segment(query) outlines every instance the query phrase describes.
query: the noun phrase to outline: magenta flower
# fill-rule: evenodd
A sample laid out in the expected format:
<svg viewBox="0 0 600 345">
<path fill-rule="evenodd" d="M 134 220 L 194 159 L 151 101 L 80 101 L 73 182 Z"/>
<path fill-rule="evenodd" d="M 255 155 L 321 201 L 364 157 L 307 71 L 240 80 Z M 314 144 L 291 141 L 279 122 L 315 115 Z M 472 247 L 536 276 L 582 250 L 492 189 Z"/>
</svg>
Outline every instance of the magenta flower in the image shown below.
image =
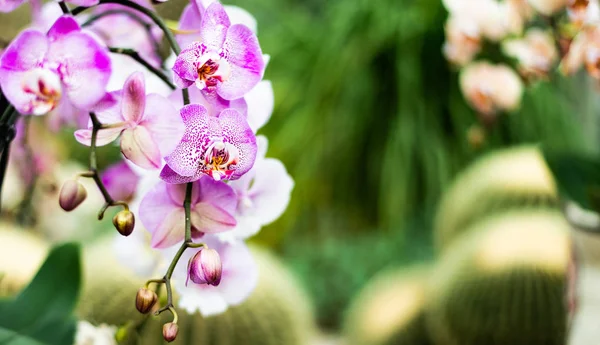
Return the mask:
<svg viewBox="0 0 600 345">
<path fill-rule="evenodd" d="M 166 98 L 155 94 L 146 95 L 144 77 L 141 72 L 135 72 L 126 81 L 122 91 L 109 93 L 113 105 L 102 111 L 96 113 L 101 123 L 112 126 L 111 128 L 103 129 L 98 132 L 97 145 L 105 145 L 115 140 L 121 134 L 121 150 L 124 156 L 135 164 L 146 169 L 158 169 L 161 165 L 162 157 L 172 152 L 183 135 L 185 127 L 176 109 Z M 75 137 L 81 143 L 90 146 L 92 131 L 91 122 L 88 129 L 75 131 Z M 111 103 L 109 99 L 106 103 Z"/>
<path fill-rule="evenodd" d="M 222 111 L 229 108 L 235 109 L 241 114 L 245 116 L 248 112 L 248 101 L 244 98 L 240 98 L 233 100 L 226 100 L 215 93 L 206 93 L 202 92 L 196 88 L 190 88 L 189 91 L 190 104 L 199 104 L 205 107 L 210 116 L 217 116 Z M 184 106 L 182 94 L 181 90 L 174 90 L 169 96 L 169 100 L 179 109 Z M 254 88 L 252 92 L 258 88 Z"/>
<path fill-rule="evenodd" d="M 181 116 L 186 126 L 185 133 L 181 141 L 172 153 L 165 157 L 166 164 L 159 176 L 168 183 L 183 183 L 197 180 L 204 175 L 210 176 L 215 180 L 236 180 L 253 167 L 257 151 L 256 138 L 249 126 L 244 116 L 234 109 L 225 109 L 215 116 L 209 115 L 207 110 L 204 106 L 197 104 L 186 105 L 181 110 Z"/>
<path fill-rule="evenodd" d="M 177 58 L 173 67 L 175 83 L 182 88 L 186 88 L 194 84 L 201 90 L 208 92 L 215 92 L 224 99 L 229 100 L 240 98 L 254 87 L 262 78 L 265 66 L 257 37 L 247 26 L 240 24 L 231 25 L 229 18 L 222 5 L 218 2 L 214 2 L 203 13 L 199 35 L 201 41 L 192 43 L 183 50 Z"/>
<path fill-rule="evenodd" d="M 155 248 L 166 248 L 184 240 L 185 216 L 183 204 L 185 197 L 186 184 L 168 184 L 161 181 L 150 190 L 142 200 L 139 209 L 139 217 L 143 225 L 152 235 L 151 245 Z M 235 192 L 227 184 L 204 177 L 194 183 L 191 202 L 191 213 L 192 235 L 195 239 L 201 237 L 206 233 L 215 233 L 230 230 L 237 224 L 232 214 L 236 211 L 236 199 Z"/>
<path fill-rule="evenodd" d="M 123 160 L 110 166 L 102 173 L 101 180 L 109 193 L 113 199 L 129 201 L 134 197 L 140 178 L 129 166 L 126 161 Z"/>
<path fill-rule="evenodd" d="M 62 16 L 54 24 L 46 35 L 39 31 L 32 29 L 25 30 L 10 44 L 0 59 L 0 86 L 8 99 L 21 114 L 43 115 L 56 108 L 60 105 L 88 110 L 104 96 L 106 87 L 111 71 L 110 59 L 106 48 L 101 46 L 93 37 L 82 31 L 76 21 L 71 16 Z"/>
</svg>

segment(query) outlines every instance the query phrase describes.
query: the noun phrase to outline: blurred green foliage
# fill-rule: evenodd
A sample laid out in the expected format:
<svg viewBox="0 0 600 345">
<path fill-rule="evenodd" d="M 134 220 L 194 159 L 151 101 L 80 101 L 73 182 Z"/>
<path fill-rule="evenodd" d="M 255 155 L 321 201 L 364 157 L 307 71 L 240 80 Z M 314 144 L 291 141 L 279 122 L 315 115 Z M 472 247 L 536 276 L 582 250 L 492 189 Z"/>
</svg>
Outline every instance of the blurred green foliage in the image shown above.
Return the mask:
<svg viewBox="0 0 600 345">
<path fill-rule="evenodd" d="M 73 344 L 75 335 L 76 323 L 72 313 L 79 295 L 81 271 L 79 257 L 79 247 L 74 244 L 64 244 L 53 249 L 31 283 L 14 299 L 0 300 L 0 343 L 10 345 L 58 345 Z"/>
</svg>

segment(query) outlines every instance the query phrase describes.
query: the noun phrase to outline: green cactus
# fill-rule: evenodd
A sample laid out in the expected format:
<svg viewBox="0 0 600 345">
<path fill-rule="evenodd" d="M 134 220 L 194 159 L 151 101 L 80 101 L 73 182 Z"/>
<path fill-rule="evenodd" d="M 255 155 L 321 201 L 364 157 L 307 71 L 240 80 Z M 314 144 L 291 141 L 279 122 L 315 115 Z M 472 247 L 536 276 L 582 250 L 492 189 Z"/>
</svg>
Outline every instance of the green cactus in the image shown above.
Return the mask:
<svg viewBox="0 0 600 345">
<path fill-rule="evenodd" d="M 566 284 L 566 271 L 570 256 L 569 226 L 559 212 L 548 210 L 507 212 L 480 222 L 453 243 L 444 253 L 432 274 L 426 315 L 427 326 L 436 345 L 565 345 L 566 312 L 563 298 Z"/>
<path fill-rule="evenodd" d="M 34 234 L 28 231 L 6 223 L 0 223 L 0 251 L 2 259 L 0 259 L 0 297 L 13 296 L 29 283 L 43 263 L 49 248 L 48 244 Z"/>
<path fill-rule="evenodd" d="M 140 322 L 144 316 L 138 312 L 135 306 L 136 291 L 143 286 L 145 280 L 136 276 L 119 262 L 112 253 L 112 236 L 83 248 L 82 262 L 83 272 L 81 297 L 77 310 L 77 316 L 94 324 L 104 323 L 119 326 L 131 322 Z"/>
<path fill-rule="evenodd" d="M 408 269 L 397 268 L 384 271 L 376 275 L 359 293 L 354 299 L 347 312 L 344 327 L 344 334 L 348 345 L 429 345 L 430 341 L 425 330 L 424 319 L 425 292 L 429 271 L 426 267 L 419 266 Z"/>
<path fill-rule="evenodd" d="M 438 250 L 442 251 L 464 230 L 474 223 L 481 219 L 504 210 L 520 209 L 529 207 L 538 208 L 542 207 L 551 208 L 557 206 L 557 188 L 551 173 L 545 162 L 539 149 L 534 146 L 521 146 L 507 149 L 490 154 L 477 161 L 460 174 L 440 202 L 435 221 L 434 229 L 435 245 Z"/>
<path fill-rule="evenodd" d="M 264 345 L 297 345 L 306 344 L 314 328 L 311 302 L 282 262 L 273 255 L 257 247 L 250 247 L 260 271 L 259 285 L 247 301 L 238 306 L 232 307 L 226 312 L 216 316 L 205 318 L 198 314 L 191 316 L 186 314 L 184 310 L 177 307 L 177 295 L 174 300 L 179 314 L 179 335 L 172 344 L 219 345 L 259 344 Z M 79 316 L 95 324 L 104 323 L 120 325 L 132 320 L 134 327 L 129 327 L 127 340 L 121 344 L 139 344 L 148 345 L 163 344 L 161 328 L 163 324 L 171 321 L 172 316 L 167 312 L 157 317 L 149 316 L 146 322 L 141 322 L 144 316 L 140 315 L 134 307 L 135 292 L 145 282 L 132 277 L 105 253 L 110 249 L 103 245 L 97 245 L 85 250 L 85 275 L 84 294 L 79 307 Z"/>
</svg>

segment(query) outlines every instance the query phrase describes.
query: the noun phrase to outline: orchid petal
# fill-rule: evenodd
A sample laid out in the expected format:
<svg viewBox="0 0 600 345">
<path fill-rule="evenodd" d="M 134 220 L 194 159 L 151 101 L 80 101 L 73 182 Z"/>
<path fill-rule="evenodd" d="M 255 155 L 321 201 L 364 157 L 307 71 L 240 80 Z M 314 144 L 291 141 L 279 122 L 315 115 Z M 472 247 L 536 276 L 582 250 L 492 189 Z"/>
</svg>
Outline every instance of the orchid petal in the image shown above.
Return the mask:
<svg viewBox="0 0 600 345">
<path fill-rule="evenodd" d="M 215 204 L 207 203 L 199 203 L 194 206 L 191 216 L 192 225 L 193 225 L 195 229 L 202 233 L 215 233 L 227 231 L 233 229 L 237 223 L 235 219 L 231 214 Z"/>
<path fill-rule="evenodd" d="M 144 111 L 146 107 L 146 96 L 144 75 L 140 72 L 135 72 L 128 77 L 123 87 L 121 110 L 122 115 L 125 120 L 137 123 L 141 122 L 144 115 Z"/>
<path fill-rule="evenodd" d="M 38 67 L 48 51 L 48 40 L 44 34 L 36 30 L 29 29 L 24 31 L 16 37 L 13 41 L 4 51 L 0 60 L 0 69 L 11 71 L 26 71 Z"/>
<path fill-rule="evenodd" d="M 197 181 L 201 176 L 201 175 L 184 176 L 180 175 L 174 171 L 166 164 L 160 172 L 160 178 L 165 182 L 171 184 L 180 184 Z"/>
<path fill-rule="evenodd" d="M 96 141 L 96 146 L 102 146 L 106 145 L 110 143 L 119 137 L 124 128 L 125 127 L 117 127 L 115 128 L 102 129 L 98 131 Z M 75 131 L 74 135 L 76 140 L 80 143 L 87 146 L 91 146 L 92 130 L 88 129 L 83 129 Z"/>
<path fill-rule="evenodd" d="M 152 188 L 141 201 L 139 209 L 139 218 L 145 228 L 151 233 L 152 237 L 151 245 L 155 248 L 165 248 L 175 244 L 183 240 L 184 238 L 185 216 L 183 207 L 173 203 L 167 192 L 167 184 L 161 181 Z"/>
<path fill-rule="evenodd" d="M 0 3 L 0 12 L 5 13 L 11 12 L 15 10 L 23 4 L 26 0 L 5 0 L 1 2 Z"/>
<path fill-rule="evenodd" d="M 180 52 L 176 59 L 172 69 L 174 73 L 174 81 L 177 86 L 181 88 L 186 88 L 193 84 L 196 79 L 198 79 L 198 74 L 196 66 L 196 62 L 203 52 L 202 44 L 198 42 L 194 42 Z"/>
<path fill-rule="evenodd" d="M 209 123 L 210 118 L 207 114 L 206 108 L 197 104 L 192 104 L 183 107 L 180 111 L 182 119 L 186 126 L 186 131 L 180 142 L 171 154 L 165 157 L 165 160 L 171 169 L 181 176 L 192 176 L 196 174 L 203 150 L 200 148 L 205 144 L 201 141 L 208 136 L 210 132 Z"/>
<path fill-rule="evenodd" d="M 250 91 L 244 97 L 248 105 L 248 112 L 247 121 L 254 132 L 256 132 L 266 124 L 271 116 L 274 106 L 274 95 L 272 85 L 270 81 L 261 81 Z"/>
<path fill-rule="evenodd" d="M 78 32 L 81 30 L 79 25 L 75 19 L 70 16 L 64 15 L 57 19 L 49 30 L 47 36 L 52 41 L 62 38 L 61 37 L 73 32 Z"/>
<path fill-rule="evenodd" d="M 151 94 L 146 97 L 146 108 L 144 117 L 144 121 L 139 124 L 144 127 L 151 133 L 152 137 L 157 144 L 160 150 L 162 156 L 168 155 L 175 149 L 185 133 L 185 126 L 177 109 L 165 98 L 156 94 Z"/>
<path fill-rule="evenodd" d="M 230 27 L 227 32 L 227 36 L 223 45 L 223 49 L 225 57 L 230 64 L 231 74 L 228 79 L 217 85 L 217 91 L 221 97 L 228 100 L 235 99 L 242 97 L 259 83 L 262 78 L 264 70 L 264 63 L 261 50 L 256 36 L 248 27 L 238 24 Z"/>
<path fill-rule="evenodd" d="M 30 106 L 31 101 L 36 97 L 32 94 L 25 93 L 22 87 L 22 80 L 27 72 L 16 71 L 12 71 L 5 69 L 0 69 L 0 83 L 3 94 L 16 109 L 20 113 L 26 115 L 32 114 L 32 110 Z"/>
<path fill-rule="evenodd" d="M 105 95 L 105 89 L 111 74 L 111 68 L 110 59 L 106 47 L 102 47 L 96 40 L 86 33 L 80 32 L 72 32 L 67 35 L 60 37 L 51 43 L 49 49 L 47 57 L 48 61 L 60 65 L 59 72 L 66 87 L 66 93 L 75 106 L 84 109 L 89 109 Z"/>
<path fill-rule="evenodd" d="M 228 16 L 223 6 L 218 2 L 214 2 L 207 7 L 202 18 L 200 36 L 201 34 L 201 42 L 210 50 L 216 52 L 221 48 L 226 37 L 227 31 L 231 24 Z"/>
<path fill-rule="evenodd" d="M 141 126 L 138 126 L 132 129 L 127 129 L 123 132 L 121 140 L 121 150 L 124 156 L 135 164 L 146 169 L 159 169 L 161 162 L 161 158 L 160 151 L 157 144 L 152 137 L 146 128 Z"/>
<path fill-rule="evenodd" d="M 251 169 L 256 158 L 257 148 L 256 139 L 245 118 L 237 111 L 233 109 L 226 109 L 220 113 L 218 118 L 221 126 L 224 140 L 224 142 L 228 142 L 235 146 L 239 153 L 239 160 L 236 166 L 236 168 L 230 179 L 233 180 L 237 179 Z"/>
</svg>

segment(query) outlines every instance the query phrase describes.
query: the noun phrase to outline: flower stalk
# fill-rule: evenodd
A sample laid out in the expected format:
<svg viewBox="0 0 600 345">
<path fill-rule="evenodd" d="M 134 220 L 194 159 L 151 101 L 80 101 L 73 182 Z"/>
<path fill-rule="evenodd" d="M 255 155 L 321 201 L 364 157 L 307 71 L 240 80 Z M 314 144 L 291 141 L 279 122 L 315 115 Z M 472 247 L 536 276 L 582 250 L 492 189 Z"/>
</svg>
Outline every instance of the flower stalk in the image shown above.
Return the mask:
<svg viewBox="0 0 600 345">
<path fill-rule="evenodd" d="M 112 206 L 122 206 L 125 210 L 129 210 L 128 204 L 123 201 L 115 201 L 110 195 L 100 177 L 97 166 L 96 144 L 98 131 L 107 127 L 100 123 L 95 113 L 90 112 L 90 117 L 93 126 L 90 149 L 89 166 L 89 171 L 79 174 L 82 177 L 92 178 L 103 196 L 105 200 L 105 203 L 100 210 L 98 214 L 98 220 L 102 220 L 107 209 Z"/>
<path fill-rule="evenodd" d="M 173 34 L 164 21 L 155 13 L 151 10 L 132 1 L 128 0 L 100 0 L 99 4 L 118 4 L 135 10 L 145 15 L 153 21 L 163 32 L 171 48 L 175 55 L 180 55 L 181 49 Z M 75 16 L 92 7 L 79 6 L 72 10 L 71 14 Z M 182 93 L 184 104 L 190 104 L 188 89 L 182 89 Z"/>
<path fill-rule="evenodd" d="M 109 47 L 110 52 L 129 56 L 130 57 L 142 65 L 158 77 L 164 82 L 172 89 L 176 89 L 176 87 L 171 81 L 169 77 L 164 73 L 160 70 L 156 68 L 149 63 L 140 56 L 138 52 L 132 49 L 126 48 Z"/>
<path fill-rule="evenodd" d="M 186 192 L 183 205 L 185 214 L 185 239 L 173 258 L 163 278 L 161 279 L 153 279 L 147 281 L 146 285 L 147 287 L 150 283 L 165 284 L 167 293 L 167 304 L 155 312 L 155 316 L 163 312 L 169 310 L 172 314 L 174 318 L 174 323 L 176 323 L 178 316 L 173 305 L 173 299 L 171 279 L 176 266 L 184 252 L 189 248 L 196 248 L 205 247 L 205 243 L 196 243 L 192 242 L 191 227 L 191 201 L 193 182 L 191 182 L 186 184 Z"/>
</svg>

